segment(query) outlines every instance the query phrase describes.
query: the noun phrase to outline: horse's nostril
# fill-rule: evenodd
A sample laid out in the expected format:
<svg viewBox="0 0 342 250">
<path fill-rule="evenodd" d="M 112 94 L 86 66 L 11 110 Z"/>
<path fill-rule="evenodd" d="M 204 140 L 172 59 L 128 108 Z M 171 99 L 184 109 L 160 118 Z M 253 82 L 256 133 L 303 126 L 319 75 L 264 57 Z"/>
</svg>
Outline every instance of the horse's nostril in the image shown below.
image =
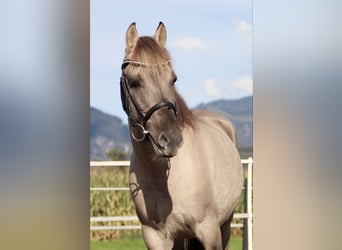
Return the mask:
<svg viewBox="0 0 342 250">
<path fill-rule="evenodd" d="M 165 133 L 161 133 L 158 138 L 158 143 L 160 147 L 165 148 L 166 148 L 167 144 L 168 144 L 168 140 L 164 134 Z"/>
</svg>

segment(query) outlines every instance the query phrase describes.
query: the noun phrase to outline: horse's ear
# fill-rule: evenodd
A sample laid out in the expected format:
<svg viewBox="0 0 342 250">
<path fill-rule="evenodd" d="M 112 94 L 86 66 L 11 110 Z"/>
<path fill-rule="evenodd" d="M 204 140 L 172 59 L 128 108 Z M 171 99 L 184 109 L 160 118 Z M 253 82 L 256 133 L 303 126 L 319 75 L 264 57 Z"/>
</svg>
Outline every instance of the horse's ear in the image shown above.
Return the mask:
<svg viewBox="0 0 342 250">
<path fill-rule="evenodd" d="M 161 22 L 160 22 L 155 33 L 154 38 L 158 43 L 160 45 L 163 47 L 165 46 L 166 42 L 167 34 L 165 25 Z"/>
<path fill-rule="evenodd" d="M 138 39 L 138 32 L 137 34 L 136 25 L 134 21 L 128 28 L 126 34 L 126 45 L 127 51 L 132 51 Z"/>
</svg>

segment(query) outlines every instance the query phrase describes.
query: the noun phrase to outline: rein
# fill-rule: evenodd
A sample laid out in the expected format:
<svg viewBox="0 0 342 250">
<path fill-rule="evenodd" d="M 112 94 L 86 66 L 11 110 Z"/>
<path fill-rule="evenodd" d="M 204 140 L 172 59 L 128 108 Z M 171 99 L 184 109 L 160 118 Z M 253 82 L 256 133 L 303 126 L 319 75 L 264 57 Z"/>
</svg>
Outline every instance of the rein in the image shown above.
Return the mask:
<svg viewBox="0 0 342 250">
<path fill-rule="evenodd" d="M 131 134 L 134 140 L 138 142 L 141 142 L 145 140 L 147 135 L 154 143 L 154 139 L 151 137 L 149 132 L 146 127 L 146 124 L 153 114 L 155 112 L 161 108 L 165 107 L 172 108 L 177 118 L 177 113 L 176 104 L 171 102 L 167 101 L 160 102 L 154 105 L 144 114 L 144 113 L 131 93 L 128 86 L 127 80 L 123 75 L 120 79 L 120 83 L 121 99 L 123 109 L 127 115 L 133 127 L 140 129 L 142 133 L 142 137 L 137 137 L 132 129 Z M 122 71 L 130 64 L 135 66 L 142 67 L 148 65 L 152 65 L 147 63 L 137 62 L 128 60 L 124 60 L 124 61 L 121 67 Z M 132 102 L 134 107 L 137 111 L 139 115 L 142 120 L 142 123 L 137 122 L 133 115 L 132 110 L 129 104 L 129 100 Z M 171 61 L 167 61 L 165 64 L 169 63 Z"/>
</svg>

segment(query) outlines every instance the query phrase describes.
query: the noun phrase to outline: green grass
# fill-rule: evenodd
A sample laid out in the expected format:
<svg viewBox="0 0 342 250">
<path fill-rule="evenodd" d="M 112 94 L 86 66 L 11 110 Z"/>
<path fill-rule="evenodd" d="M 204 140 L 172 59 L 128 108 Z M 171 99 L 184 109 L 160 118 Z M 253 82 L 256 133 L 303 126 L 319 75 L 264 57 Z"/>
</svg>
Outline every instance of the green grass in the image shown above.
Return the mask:
<svg viewBox="0 0 342 250">
<path fill-rule="evenodd" d="M 228 250 L 242 250 L 242 237 L 232 237 L 230 243 L 230 249 Z"/>
<path fill-rule="evenodd" d="M 107 241 L 91 241 L 90 248 L 92 250 L 120 250 L 146 250 L 145 244 L 144 243 L 141 237 L 140 236 L 138 237 L 128 237 Z"/>
<path fill-rule="evenodd" d="M 139 235 L 138 237 L 127 237 L 113 240 L 109 241 L 91 241 L 91 245 L 90 249 L 93 250 L 146 250 L 146 248 L 142 239 Z M 242 248 L 242 237 L 232 237 L 230 244 L 230 249 L 228 250 L 241 250 Z"/>
</svg>

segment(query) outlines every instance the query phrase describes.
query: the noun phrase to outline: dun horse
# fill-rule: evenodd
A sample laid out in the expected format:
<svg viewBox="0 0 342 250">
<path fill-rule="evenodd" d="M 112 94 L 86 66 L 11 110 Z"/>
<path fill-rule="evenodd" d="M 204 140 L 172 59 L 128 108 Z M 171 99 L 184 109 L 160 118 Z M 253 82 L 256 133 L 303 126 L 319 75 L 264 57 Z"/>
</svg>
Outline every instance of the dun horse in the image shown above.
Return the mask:
<svg viewBox="0 0 342 250">
<path fill-rule="evenodd" d="M 229 242 L 230 232 L 230 225 L 234 210 L 239 200 L 243 179 L 242 166 L 236 146 L 236 132 L 231 122 L 216 114 L 205 111 L 190 110 L 174 86 L 177 78 L 172 66 L 170 56 L 165 47 L 166 39 L 166 28 L 161 21 L 153 37 L 139 37 L 134 22 L 129 27 L 126 34 L 126 49 L 122 67 L 122 74 L 120 83 L 122 103 L 124 109 L 128 116 L 133 150 L 131 161 L 129 181 L 130 189 L 138 217 L 142 225 L 143 238 L 147 247 L 152 250 L 175 249 L 226 249 Z"/>
</svg>

